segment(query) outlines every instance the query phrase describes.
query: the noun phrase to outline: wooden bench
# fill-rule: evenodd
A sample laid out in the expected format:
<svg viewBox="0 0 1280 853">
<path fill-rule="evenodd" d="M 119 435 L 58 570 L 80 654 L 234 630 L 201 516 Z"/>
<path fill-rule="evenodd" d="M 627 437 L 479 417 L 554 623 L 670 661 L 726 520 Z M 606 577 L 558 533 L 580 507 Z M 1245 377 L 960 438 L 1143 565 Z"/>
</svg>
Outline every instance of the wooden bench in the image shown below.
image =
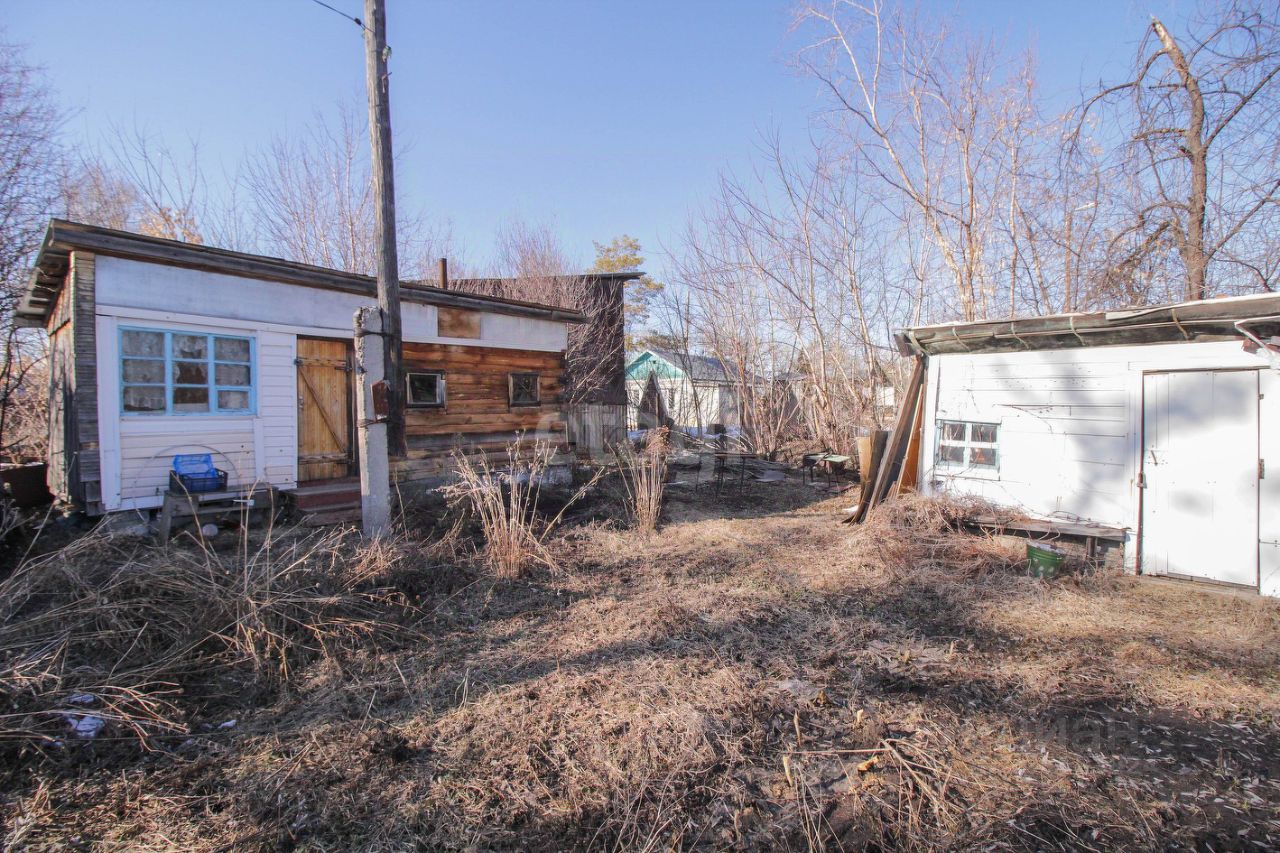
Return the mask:
<svg viewBox="0 0 1280 853">
<path fill-rule="evenodd" d="M 201 516 L 221 519 L 232 513 L 260 513 L 264 510 L 272 514 L 278 504 L 278 492 L 272 487 L 260 487 L 255 490 L 251 488 L 202 493 L 173 489 L 166 490 L 157 521 L 157 541 L 163 543 L 169 541 L 175 520 L 179 522 L 192 518 L 197 527 L 202 526 Z"/>
<path fill-rule="evenodd" d="M 1084 540 L 1087 560 L 1092 564 L 1097 563 L 1097 544 L 1099 540 L 1118 543 L 1123 543 L 1127 537 L 1127 529 L 1085 522 L 1075 522 L 1025 518 L 1009 519 L 986 515 L 976 515 L 964 518 L 960 523 L 963 527 L 1001 535 L 1009 533 L 1024 534 L 1029 538 L 1038 541 L 1052 540 L 1067 537 Z"/>
</svg>

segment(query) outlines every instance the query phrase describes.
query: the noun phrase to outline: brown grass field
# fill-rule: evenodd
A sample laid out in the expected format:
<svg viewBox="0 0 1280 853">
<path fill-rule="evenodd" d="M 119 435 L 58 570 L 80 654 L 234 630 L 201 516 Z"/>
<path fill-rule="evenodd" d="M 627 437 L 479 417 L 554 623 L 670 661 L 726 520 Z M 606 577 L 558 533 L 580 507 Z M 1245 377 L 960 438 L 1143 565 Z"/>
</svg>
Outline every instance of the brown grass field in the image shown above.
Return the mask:
<svg viewBox="0 0 1280 853">
<path fill-rule="evenodd" d="M 280 532 L 269 549 L 257 539 L 200 545 L 187 537 L 167 547 L 92 537 L 32 560 L 0 584 L 0 836 L 6 849 L 203 850 L 1056 850 L 1276 849 L 1280 840 L 1280 607 L 1273 601 L 1101 571 L 1041 582 L 1023 575 L 1020 542 L 960 535 L 946 527 L 955 507 L 913 498 L 881 510 L 862 528 L 837 523 L 848 497 L 828 498 L 794 479 L 723 494 L 675 485 L 656 534 L 624 529 L 616 504 L 597 497 L 573 509 L 547 547 L 555 565 L 500 579 L 475 563 L 469 529 L 413 518 L 398 541 L 370 548 L 349 534 Z M 66 714 L 100 713 L 106 724 L 94 740 L 70 738 Z M 75 691 L 94 696 L 88 708 L 66 703 Z"/>
</svg>

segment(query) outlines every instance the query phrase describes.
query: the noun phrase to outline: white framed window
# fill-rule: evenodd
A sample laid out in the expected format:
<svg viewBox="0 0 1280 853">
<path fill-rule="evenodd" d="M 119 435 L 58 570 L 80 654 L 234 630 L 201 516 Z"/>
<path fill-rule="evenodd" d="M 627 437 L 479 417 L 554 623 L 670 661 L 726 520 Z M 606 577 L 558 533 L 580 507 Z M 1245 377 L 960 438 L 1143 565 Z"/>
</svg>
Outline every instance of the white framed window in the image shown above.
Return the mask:
<svg viewBox="0 0 1280 853">
<path fill-rule="evenodd" d="M 999 464 L 998 437 L 999 423 L 939 420 L 936 458 L 936 467 L 947 469 L 975 469 L 989 471 L 998 470 Z"/>
<path fill-rule="evenodd" d="M 509 378 L 509 402 L 511 406 L 535 406 L 540 405 L 540 373 L 510 373 Z"/>
<path fill-rule="evenodd" d="M 406 374 L 407 404 L 411 407 L 443 407 L 446 401 L 446 385 L 444 373 L 440 371 L 414 372 Z"/>
<path fill-rule="evenodd" d="M 144 328 L 121 328 L 120 333 L 121 411 L 126 415 L 244 415 L 253 414 L 255 403 L 254 339 L 247 337 Z"/>
</svg>

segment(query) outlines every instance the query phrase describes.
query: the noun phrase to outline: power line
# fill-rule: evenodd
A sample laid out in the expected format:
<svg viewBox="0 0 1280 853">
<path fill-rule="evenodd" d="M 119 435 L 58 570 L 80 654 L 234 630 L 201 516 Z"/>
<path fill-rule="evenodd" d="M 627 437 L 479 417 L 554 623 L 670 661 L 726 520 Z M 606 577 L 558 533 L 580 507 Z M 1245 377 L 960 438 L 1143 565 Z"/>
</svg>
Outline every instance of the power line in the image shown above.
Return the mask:
<svg viewBox="0 0 1280 853">
<path fill-rule="evenodd" d="M 339 15 L 345 19 L 353 22 L 367 32 L 372 32 L 363 22 L 360 18 L 351 16 L 339 9 L 326 3 L 321 0 L 312 0 L 314 3 Z"/>
</svg>

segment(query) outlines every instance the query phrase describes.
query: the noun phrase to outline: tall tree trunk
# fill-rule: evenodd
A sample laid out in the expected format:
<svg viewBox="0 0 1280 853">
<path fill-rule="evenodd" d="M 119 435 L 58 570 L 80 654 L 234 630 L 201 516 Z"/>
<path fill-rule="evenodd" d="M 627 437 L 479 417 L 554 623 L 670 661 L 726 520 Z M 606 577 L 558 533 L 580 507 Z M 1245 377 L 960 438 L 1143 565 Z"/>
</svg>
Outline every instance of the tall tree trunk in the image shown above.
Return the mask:
<svg viewBox="0 0 1280 853">
<path fill-rule="evenodd" d="M 1205 299 L 1208 259 L 1205 236 L 1208 186 L 1208 145 L 1204 137 L 1205 105 L 1199 82 L 1193 73 L 1183 51 L 1166 27 L 1158 19 L 1152 18 L 1152 27 L 1179 76 L 1188 101 L 1188 123 L 1183 132 L 1182 154 L 1187 160 L 1190 170 L 1190 193 L 1186 203 L 1187 218 L 1178 249 L 1185 265 L 1187 278 L 1185 296 L 1189 300 Z"/>
</svg>

